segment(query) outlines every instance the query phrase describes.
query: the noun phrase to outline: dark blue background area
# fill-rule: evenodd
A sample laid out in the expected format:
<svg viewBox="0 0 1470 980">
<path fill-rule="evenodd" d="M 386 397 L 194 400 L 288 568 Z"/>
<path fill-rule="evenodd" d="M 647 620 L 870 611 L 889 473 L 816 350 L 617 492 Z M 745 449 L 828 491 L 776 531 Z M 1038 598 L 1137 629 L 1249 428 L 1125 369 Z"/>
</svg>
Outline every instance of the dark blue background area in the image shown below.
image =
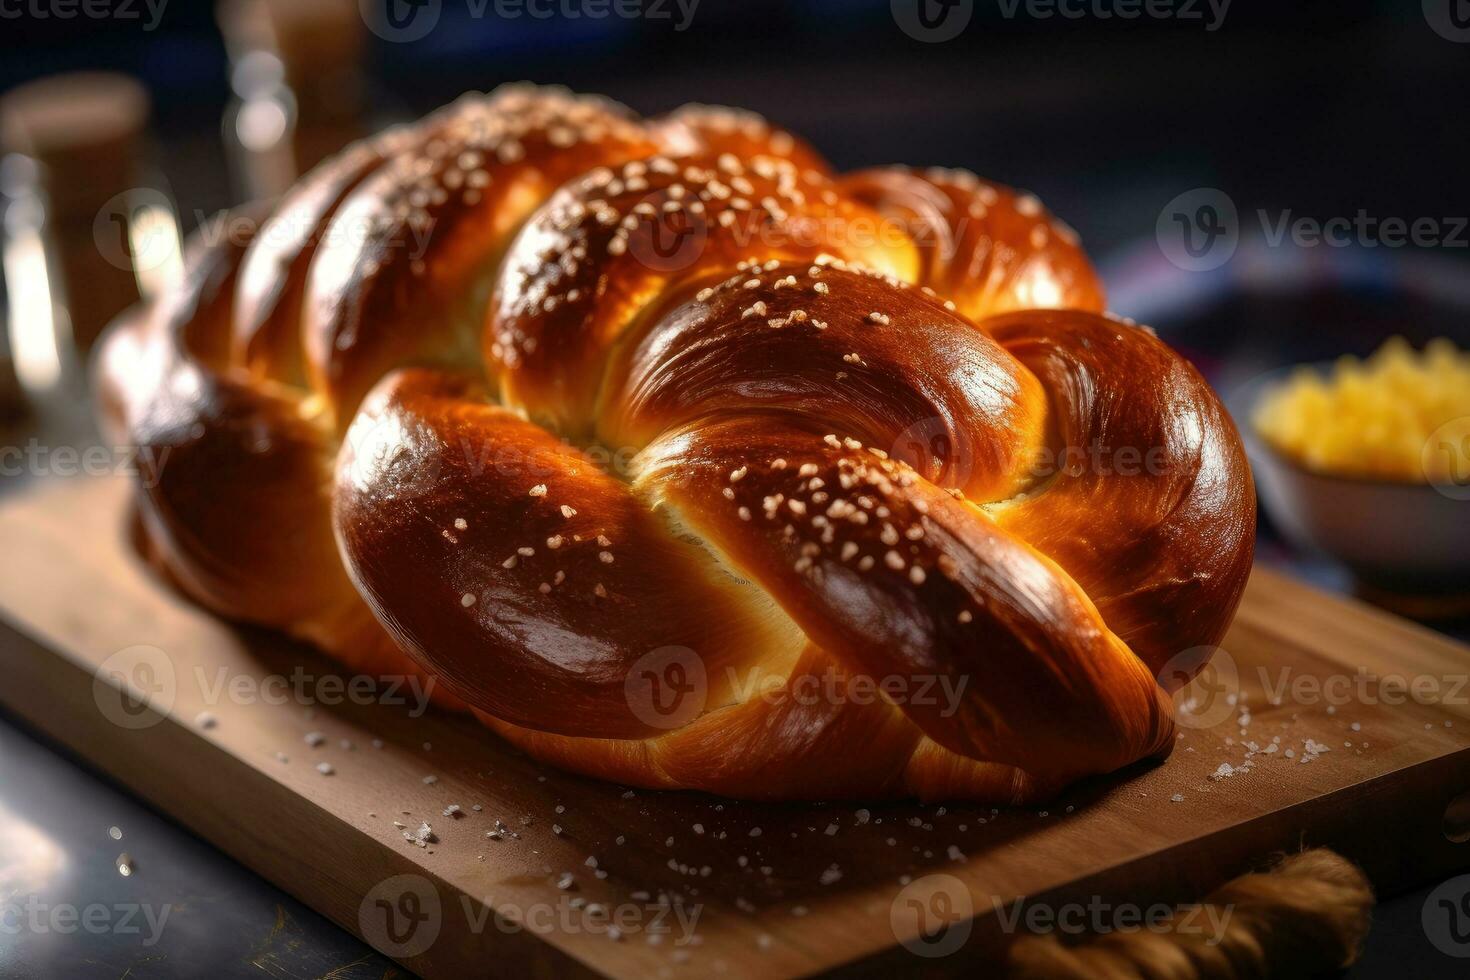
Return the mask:
<svg viewBox="0 0 1470 980">
<path fill-rule="evenodd" d="M 444 0 L 438 27 L 420 42 L 396 45 L 372 37 L 368 52 L 371 103 L 381 116 L 414 116 L 467 91 L 525 78 L 608 94 L 643 112 L 661 112 L 685 101 L 726 102 L 761 111 L 809 138 L 841 168 L 884 162 L 965 166 L 998 180 L 1030 187 L 1080 230 L 1096 255 L 1150 231 L 1157 208 L 1135 204 L 1152 184 L 1180 189 L 1219 185 L 1243 203 L 1326 217 L 1366 207 L 1380 214 L 1436 215 L 1460 205 L 1470 132 L 1452 110 L 1470 83 L 1470 45 L 1450 43 L 1431 31 L 1416 0 L 1274 3 L 1234 0 L 1220 29 L 1209 33 L 1201 21 L 1003 17 L 1001 0 L 976 0 L 972 21 L 958 39 L 940 44 L 921 44 L 896 28 L 887 0 L 700 0 L 688 30 L 676 32 L 673 20 L 499 18 L 472 15 L 469 0 Z M 221 166 L 197 166 L 210 153 L 228 94 L 224 48 L 209 3 L 169 0 L 158 30 L 143 31 L 139 21 L 0 18 L 0 89 L 61 69 L 110 68 L 137 75 L 152 92 L 164 167 L 179 188 L 184 209 L 230 204 Z"/>
</svg>

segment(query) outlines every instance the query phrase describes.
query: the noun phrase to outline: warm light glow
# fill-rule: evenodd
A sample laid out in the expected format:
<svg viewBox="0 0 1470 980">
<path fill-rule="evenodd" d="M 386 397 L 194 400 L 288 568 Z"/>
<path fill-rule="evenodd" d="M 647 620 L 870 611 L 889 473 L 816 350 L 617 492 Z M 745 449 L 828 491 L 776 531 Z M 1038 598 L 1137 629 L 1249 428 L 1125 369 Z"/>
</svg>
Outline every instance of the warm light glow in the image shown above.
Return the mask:
<svg viewBox="0 0 1470 980">
<path fill-rule="evenodd" d="M 58 841 L 47 835 L 41 827 L 0 805 L 0 825 L 6 829 L 0 844 L 0 899 L 36 894 L 54 886 L 67 864 L 65 851 Z"/>
<path fill-rule="evenodd" d="M 177 220 L 171 208 L 158 204 L 142 204 L 134 211 L 128 227 L 129 245 L 139 292 L 144 299 L 152 299 L 183 277 L 182 246 Z"/>
<path fill-rule="evenodd" d="M 25 390 L 32 393 L 50 390 L 60 382 L 62 367 L 57 333 L 59 312 L 54 304 L 43 241 L 38 229 L 28 222 L 7 220 L 3 260 L 8 296 L 8 318 L 11 348 L 16 375 Z"/>
<path fill-rule="evenodd" d="M 267 152 L 275 149 L 286 134 L 289 122 L 286 112 L 280 104 L 268 99 L 253 99 L 242 106 L 236 119 L 236 131 L 238 140 L 244 148 L 253 152 Z"/>
</svg>

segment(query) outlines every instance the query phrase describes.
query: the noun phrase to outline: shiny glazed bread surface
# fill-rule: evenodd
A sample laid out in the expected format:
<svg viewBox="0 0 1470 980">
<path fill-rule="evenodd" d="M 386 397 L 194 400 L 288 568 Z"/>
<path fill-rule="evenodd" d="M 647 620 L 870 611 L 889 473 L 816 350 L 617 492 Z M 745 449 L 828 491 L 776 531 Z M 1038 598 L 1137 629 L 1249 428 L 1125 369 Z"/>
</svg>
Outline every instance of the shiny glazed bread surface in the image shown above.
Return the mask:
<svg viewBox="0 0 1470 980">
<path fill-rule="evenodd" d="M 648 121 L 609 101 L 513 85 L 356 144 L 312 172 L 269 211 L 236 214 L 235 235 L 196 235 L 182 283 L 111 330 L 96 369 L 108 433 L 167 461 L 136 493 L 144 551 L 181 589 L 214 611 L 304 637 L 356 670 L 433 676 L 441 705 L 466 710 L 538 759 L 614 781 L 769 799 L 914 796 L 1013 803 L 1040 800 L 1075 779 L 1168 753 L 1174 738 L 1169 695 L 1200 669 L 1231 619 L 1251 562 L 1255 499 L 1232 423 L 1194 369 L 1147 330 L 1103 312 L 1103 289 L 1072 232 L 1028 196 L 957 171 L 882 168 L 837 176 L 811 147 L 746 112 L 694 106 Z"/>
</svg>

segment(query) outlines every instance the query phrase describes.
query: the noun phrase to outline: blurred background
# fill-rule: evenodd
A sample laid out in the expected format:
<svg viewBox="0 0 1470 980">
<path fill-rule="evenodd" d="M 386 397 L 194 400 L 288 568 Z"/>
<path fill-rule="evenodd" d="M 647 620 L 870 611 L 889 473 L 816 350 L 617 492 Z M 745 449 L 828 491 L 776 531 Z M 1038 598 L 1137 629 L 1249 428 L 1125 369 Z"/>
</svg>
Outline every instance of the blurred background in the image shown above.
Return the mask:
<svg viewBox="0 0 1470 980">
<path fill-rule="evenodd" d="M 1470 142 L 1463 104 L 1470 87 L 1470 4 L 1462 0 L 1342 0 L 1284 3 L 1213 0 L 590 0 L 93 0 L 0 0 L 0 203 L 5 207 L 0 397 L 5 442 L 81 439 L 91 430 L 81 366 L 93 340 L 112 316 L 162 287 L 177 270 L 179 240 L 222 208 L 279 193 L 300 172 L 355 137 L 426 112 L 465 91 L 525 79 L 606 94 L 650 115 L 692 100 L 749 107 L 807 138 L 841 169 L 892 162 L 954 166 L 1033 191 L 1078 231 L 1107 280 L 1113 309 L 1151 325 L 1200 365 L 1233 407 L 1262 375 L 1291 364 L 1369 353 L 1394 334 L 1418 346 L 1437 336 L 1470 348 L 1470 203 L 1464 185 Z M 253 975 L 310 976 L 361 956 L 344 975 L 382 975 L 389 967 L 350 937 L 95 779 L 67 767 L 0 718 L 0 784 L 25 812 L 77 812 L 84 802 L 124 813 L 175 856 L 148 887 L 211 896 L 201 938 L 185 932 L 163 974 L 215 966 L 220 943 Z M 1281 508 L 1264 509 L 1259 556 L 1332 589 L 1353 591 L 1465 637 L 1470 573 L 1454 569 L 1407 597 L 1312 545 L 1311 534 L 1278 534 Z M 1385 915 L 1358 976 L 1393 970 L 1400 933 L 1422 946 L 1415 900 Z M 17 951 L 0 940 L 0 971 L 111 962 L 101 939 L 73 964 L 60 949 Z M 246 927 L 273 907 L 285 917 L 293 952 L 251 950 Z M 1450 523 L 1470 528 L 1462 498 Z"/>
</svg>

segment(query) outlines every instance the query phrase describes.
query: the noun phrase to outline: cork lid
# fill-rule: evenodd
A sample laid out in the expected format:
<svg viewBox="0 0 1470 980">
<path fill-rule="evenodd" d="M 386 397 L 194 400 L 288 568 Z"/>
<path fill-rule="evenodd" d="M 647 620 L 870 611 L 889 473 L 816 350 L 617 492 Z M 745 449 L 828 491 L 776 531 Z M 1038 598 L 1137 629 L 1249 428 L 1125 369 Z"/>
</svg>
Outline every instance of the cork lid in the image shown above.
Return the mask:
<svg viewBox="0 0 1470 980">
<path fill-rule="evenodd" d="M 351 0 L 224 0 L 218 7 L 218 20 L 233 58 L 238 58 L 247 50 L 266 49 L 277 55 L 284 65 L 288 82 L 296 88 L 311 88 L 320 82 L 358 69 L 363 55 L 366 28 L 357 4 Z"/>
<path fill-rule="evenodd" d="M 60 213 L 94 210 L 99 202 L 93 199 L 105 188 L 104 199 L 119 187 L 135 185 L 139 159 L 149 119 L 150 101 L 145 88 L 130 76 L 103 72 L 78 72 L 51 76 L 13 88 L 0 99 L 0 144 L 7 153 L 20 153 L 35 159 L 42 166 L 54 210 Z"/>
</svg>

